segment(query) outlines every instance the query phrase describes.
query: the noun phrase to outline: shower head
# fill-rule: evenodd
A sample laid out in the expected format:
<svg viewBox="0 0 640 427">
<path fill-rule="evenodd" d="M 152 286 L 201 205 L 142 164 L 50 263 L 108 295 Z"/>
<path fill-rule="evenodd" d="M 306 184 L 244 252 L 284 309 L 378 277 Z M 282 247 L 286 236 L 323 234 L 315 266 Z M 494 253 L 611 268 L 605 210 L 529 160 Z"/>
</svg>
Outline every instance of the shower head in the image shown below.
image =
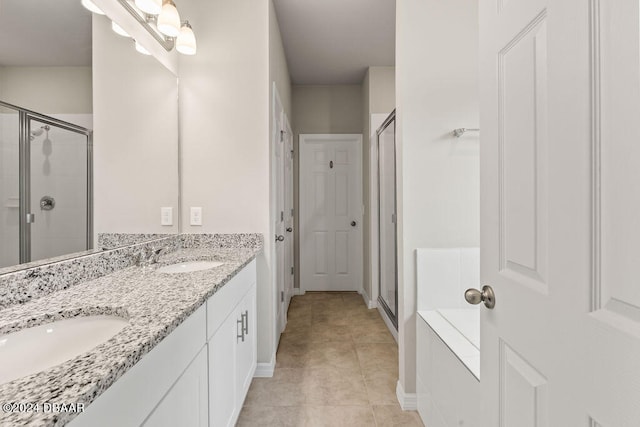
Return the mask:
<svg viewBox="0 0 640 427">
<path fill-rule="evenodd" d="M 36 129 L 31 131 L 30 133 L 31 137 L 30 139 L 33 140 L 35 137 L 40 136 L 42 135 L 44 131 L 48 131 L 47 132 L 50 130 L 50 126 L 48 125 L 43 125 Z"/>
</svg>

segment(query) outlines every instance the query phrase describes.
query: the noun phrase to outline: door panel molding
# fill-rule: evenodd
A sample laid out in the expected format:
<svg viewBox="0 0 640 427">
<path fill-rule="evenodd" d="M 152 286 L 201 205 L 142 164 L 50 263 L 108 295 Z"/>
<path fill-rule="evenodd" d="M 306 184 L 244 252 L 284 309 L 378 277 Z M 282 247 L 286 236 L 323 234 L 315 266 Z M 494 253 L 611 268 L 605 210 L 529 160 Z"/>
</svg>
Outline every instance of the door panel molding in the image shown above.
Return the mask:
<svg viewBox="0 0 640 427">
<path fill-rule="evenodd" d="M 510 347 L 504 340 L 500 339 L 500 427 L 518 426 L 527 427 L 548 427 L 548 380 L 532 364 Z"/>
<path fill-rule="evenodd" d="M 546 23 L 547 11 L 544 9 L 498 53 L 499 205 L 499 256 L 501 273 L 510 276 L 515 280 L 544 294 L 548 293 L 547 284 L 548 233 L 547 220 L 547 143 L 547 90 Z"/>
</svg>

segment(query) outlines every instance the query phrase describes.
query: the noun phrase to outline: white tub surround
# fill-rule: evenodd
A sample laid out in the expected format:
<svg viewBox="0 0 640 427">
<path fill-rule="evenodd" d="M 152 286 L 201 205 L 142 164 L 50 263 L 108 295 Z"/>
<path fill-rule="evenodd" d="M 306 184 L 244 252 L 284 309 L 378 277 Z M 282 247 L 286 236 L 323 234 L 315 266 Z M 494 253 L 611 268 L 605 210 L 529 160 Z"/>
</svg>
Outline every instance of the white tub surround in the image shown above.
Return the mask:
<svg viewBox="0 0 640 427">
<path fill-rule="evenodd" d="M 416 254 L 418 287 L 417 292 L 418 308 L 416 324 L 416 341 L 417 371 L 416 381 L 418 410 L 426 426 L 445 427 L 461 425 L 470 426 L 478 425 L 479 403 L 472 407 L 462 402 L 480 402 L 480 312 L 478 307 L 470 305 L 464 299 L 465 290 L 472 287 L 479 288 L 479 248 L 429 248 L 418 249 Z"/>
<path fill-rule="evenodd" d="M 105 252 L 0 276 L 4 309 L 0 311 L 0 334 L 68 317 L 97 314 L 113 314 L 126 317 L 130 324 L 106 342 L 82 355 L 47 370 L 0 385 L 0 402 L 82 403 L 87 413 L 78 417 L 78 422 L 92 410 L 92 404 L 132 368 L 142 365 L 137 362 L 161 357 L 153 355 L 156 348 L 176 347 L 164 344 L 164 339 L 189 341 L 193 331 L 189 324 L 203 330 L 197 353 L 186 356 L 186 364 L 200 367 L 184 373 L 184 384 L 198 380 L 196 373 L 202 371 L 202 349 L 206 339 L 214 336 L 203 331 L 215 327 L 197 321 L 206 318 L 206 304 L 215 293 L 220 298 L 239 289 L 232 278 L 248 268 L 253 272 L 253 281 L 248 280 L 249 286 L 242 295 L 237 295 L 239 301 L 255 288 L 255 265 L 252 261 L 261 250 L 261 244 L 250 247 L 212 247 L 206 244 L 224 241 L 246 243 L 246 239 L 218 239 L 210 236 L 192 237 L 174 236 L 165 239 Z M 72 412 L 40 412 L 0 413 L 0 425 L 64 425 L 79 414 Z M 225 262 L 221 267 L 181 274 L 164 274 L 156 271 L 157 267 L 192 260 L 208 260 Z M 159 264 L 144 268 L 133 266 L 132 256 L 146 245 L 160 246 L 160 242 L 167 244 L 169 252 L 160 257 Z M 18 298 L 14 292 L 20 289 L 32 290 L 28 298 Z M 238 305 L 227 307 L 231 311 L 240 309 Z M 166 398 L 164 389 L 158 398 Z M 260 242 L 259 236 L 251 241 Z M 188 244 L 196 247 L 182 247 Z"/>
</svg>

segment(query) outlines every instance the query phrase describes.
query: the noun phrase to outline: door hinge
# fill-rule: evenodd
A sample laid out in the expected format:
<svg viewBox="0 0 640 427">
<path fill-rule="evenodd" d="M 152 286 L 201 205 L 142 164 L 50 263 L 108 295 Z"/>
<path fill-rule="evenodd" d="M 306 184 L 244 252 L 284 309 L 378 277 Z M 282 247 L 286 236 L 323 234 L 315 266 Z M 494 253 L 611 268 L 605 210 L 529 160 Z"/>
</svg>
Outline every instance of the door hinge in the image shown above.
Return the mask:
<svg viewBox="0 0 640 427">
<path fill-rule="evenodd" d="M 280 142 L 283 142 L 283 138 L 284 132 L 282 129 L 280 132 Z"/>
<path fill-rule="evenodd" d="M 294 209 L 292 208 L 291 207 L 290 212 L 291 217 L 295 216 L 294 215 Z"/>
<path fill-rule="evenodd" d="M 284 302 L 284 291 L 281 291 L 280 293 L 281 299 L 280 297 L 281 302 Z"/>
<path fill-rule="evenodd" d="M 284 221 L 284 213 L 282 210 L 280 213 L 280 218 L 281 222 Z"/>
<path fill-rule="evenodd" d="M 391 217 L 391 222 L 394 224 L 396 224 L 396 214 L 392 214 Z"/>
<path fill-rule="evenodd" d="M 295 274 L 294 273 L 294 268 L 292 265 L 290 269 L 291 275 Z"/>
</svg>

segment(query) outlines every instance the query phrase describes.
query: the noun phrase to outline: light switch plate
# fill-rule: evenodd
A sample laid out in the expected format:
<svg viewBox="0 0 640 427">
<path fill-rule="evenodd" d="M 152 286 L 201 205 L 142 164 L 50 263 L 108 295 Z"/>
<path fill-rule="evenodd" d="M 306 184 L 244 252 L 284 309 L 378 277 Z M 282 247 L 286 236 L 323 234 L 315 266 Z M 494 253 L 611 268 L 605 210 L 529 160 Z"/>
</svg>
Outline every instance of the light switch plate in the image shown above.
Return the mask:
<svg viewBox="0 0 640 427">
<path fill-rule="evenodd" d="M 161 225 L 164 226 L 169 226 L 173 225 L 172 212 L 172 207 L 161 207 Z"/>
<path fill-rule="evenodd" d="M 190 225 L 201 226 L 202 224 L 202 208 L 200 207 L 191 207 L 190 210 Z"/>
</svg>

